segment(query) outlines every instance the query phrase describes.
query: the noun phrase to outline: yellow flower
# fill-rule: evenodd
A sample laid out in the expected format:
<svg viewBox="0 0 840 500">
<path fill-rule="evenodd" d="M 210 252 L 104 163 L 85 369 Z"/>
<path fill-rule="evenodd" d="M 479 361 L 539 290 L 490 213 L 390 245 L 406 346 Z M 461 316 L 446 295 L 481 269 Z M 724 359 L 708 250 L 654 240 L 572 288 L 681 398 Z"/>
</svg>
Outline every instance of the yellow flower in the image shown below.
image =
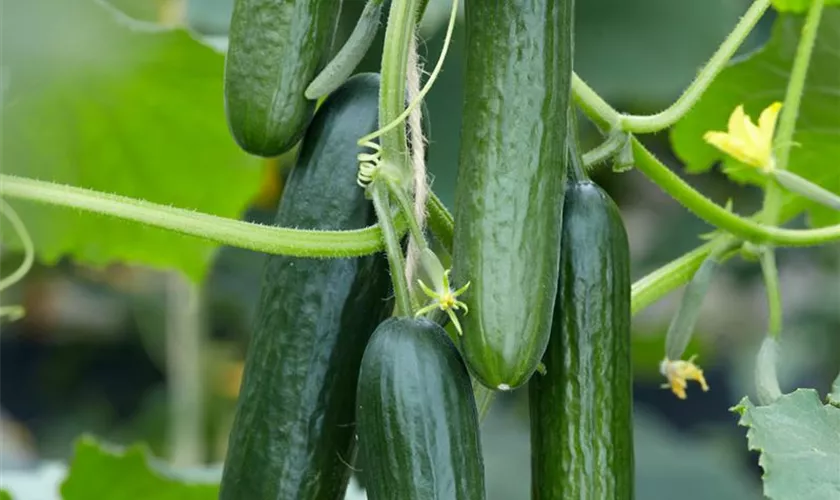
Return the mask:
<svg viewBox="0 0 840 500">
<path fill-rule="evenodd" d="M 705 393 L 709 388 L 704 377 L 703 372 L 698 366 L 694 364 L 695 355 L 686 361 L 682 360 L 673 361 L 666 358 L 660 363 L 660 372 L 668 379 L 668 383 L 662 385 L 663 388 L 670 388 L 673 393 L 680 399 L 686 399 L 686 389 L 688 380 L 694 380 L 700 383 L 702 389 Z"/>
<path fill-rule="evenodd" d="M 772 153 L 772 141 L 779 111 L 783 103 L 779 102 L 775 102 L 763 110 L 756 126 L 744 112 L 743 105 L 739 105 L 730 116 L 728 124 L 728 132 L 713 131 L 707 132 L 704 136 L 704 140 L 727 154 L 748 165 L 760 168 L 766 172 L 773 170 L 774 166 L 774 161 Z"/>
</svg>

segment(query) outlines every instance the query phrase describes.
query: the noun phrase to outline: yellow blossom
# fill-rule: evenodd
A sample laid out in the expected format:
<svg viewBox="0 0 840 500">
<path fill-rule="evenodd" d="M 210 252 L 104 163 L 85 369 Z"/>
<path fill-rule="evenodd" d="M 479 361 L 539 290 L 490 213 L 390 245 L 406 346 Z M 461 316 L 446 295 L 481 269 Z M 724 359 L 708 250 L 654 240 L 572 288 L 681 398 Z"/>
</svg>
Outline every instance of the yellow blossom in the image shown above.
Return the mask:
<svg viewBox="0 0 840 500">
<path fill-rule="evenodd" d="M 703 372 L 694 362 L 696 356 L 692 356 L 689 360 L 679 360 L 673 361 L 666 358 L 660 363 L 660 372 L 668 379 L 668 383 L 662 385 L 663 388 L 670 388 L 673 393 L 680 399 L 686 399 L 686 389 L 688 380 L 694 380 L 700 383 L 702 389 L 705 393 L 709 388 L 704 377 Z"/>
<path fill-rule="evenodd" d="M 766 172 L 773 170 L 774 166 L 772 151 L 772 142 L 777 119 L 782 103 L 776 101 L 762 111 L 757 125 L 744 113 L 743 105 L 739 105 L 734 111 L 729 119 L 727 132 L 713 131 L 707 132 L 704 136 L 704 140 L 724 152 L 745 164 L 760 168 Z"/>
</svg>

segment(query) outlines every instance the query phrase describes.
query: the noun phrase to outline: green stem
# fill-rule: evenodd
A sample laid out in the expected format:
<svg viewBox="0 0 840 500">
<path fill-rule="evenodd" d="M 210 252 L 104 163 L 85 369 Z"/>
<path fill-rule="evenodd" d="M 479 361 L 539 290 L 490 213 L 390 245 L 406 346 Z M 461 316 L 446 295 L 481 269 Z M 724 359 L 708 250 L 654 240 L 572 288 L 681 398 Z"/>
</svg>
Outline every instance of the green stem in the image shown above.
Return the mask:
<svg viewBox="0 0 840 500">
<path fill-rule="evenodd" d="M 420 4 L 420 0 L 398 0 L 391 3 L 384 42 L 381 66 L 381 82 L 379 112 L 379 126 L 384 127 L 395 121 L 405 110 L 405 97 L 408 57 L 411 41 L 415 33 L 416 17 Z M 404 121 L 399 121 L 396 125 L 381 136 L 382 154 L 383 163 L 401 165 L 401 172 L 406 169 L 408 153 L 406 139 L 406 126 Z"/>
<path fill-rule="evenodd" d="M 785 170 L 773 169 L 769 174 L 782 187 L 829 208 L 840 211 L 840 196 L 789 171 Z"/>
<path fill-rule="evenodd" d="M 345 43 L 336 55 L 313 80 L 305 91 L 305 98 L 315 100 L 332 92 L 344 83 L 350 76 L 367 53 L 376 36 L 380 22 L 383 0 L 368 0 L 365 5 L 355 27 Z"/>
<path fill-rule="evenodd" d="M 387 187 L 378 182 L 371 185 L 370 189 L 376 213 L 381 227 L 393 285 L 396 302 L 395 307 L 395 316 L 410 316 L 412 313 L 411 296 L 404 272 L 405 264 L 399 237 L 394 227 L 390 201 Z"/>
<path fill-rule="evenodd" d="M 260 225 L 149 202 L 128 197 L 104 193 L 92 190 L 4 174 L 0 174 L 0 194 L 7 197 L 73 208 L 141 223 L 218 243 L 266 253 L 318 258 L 347 257 L 371 254 L 382 249 L 382 231 L 376 226 L 350 231 L 313 231 Z M 404 231 L 402 220 L 398 231 Z"/>
<path fill-rule="evenodd" d="M 450 251 L 452 249 L 454 233 L 454 218 L 440 199 L 432 192 L 430 192 L 427 207 L 429 211 L 428 225 L 432 232 L 443 247 Z"/>
<path fill-rule="evenodd" d="M 620 124 L 621 115 L 590 87 L 574 72 L 572 75 L 572 91 L 573 97 L 576 103 L 590 120 L 603 130 L 610 131 L 617 130 Z"/>
<path fill-rule="evenodd" d="M 812 0 L 805 20 L 787 87 L 786 94 L 779 119 L 778 130 L 775 140 L 775 170 L 785 170 L 788 165 L 798 114 L 812 53 L 818 30 L 824 5 L 824 0 Z M 764 204 L 764 220 L 767 224 L 776 225 L 779 215 L 782 196 L 781 189 L 774 183 L 769 183 L 765 191 Z"/>
<path fill-rule="evenodd" d="M 627 134 L 619 133 L 613 133 L 608 136 L 607 140 L 591 150 L 583 154 L 583 163 L 589 171 L 593 170 L 593 167 L 607 160 L 618 152 L 625 144 L 628 139 Z"/>
<path fill-rule="evenodd" d="M 426 242 L 425 235 L 414 216 L 413 204 L 406 194 L 405 190 L 400 187 L 397 183 L 389 179 L 383 179 L 391 196 L 397 203 L 408 225 L 409 230 L 417 245 L 419 250 L 421 251 L 428 247 Z"/>
<path fill-rule="evenodd" d="M 707 63 L 696 76 L 694 80 L 674 103 L 666 109 L 656 114 L 644 116 L 630 115 L 621 115 L 620 125 L 623 130 L 639 133 L 651 133 L 663 130 L 678 122 L 696 103 L 727 64 L 771 4 L 771 0 L 756 0 L 750 7 L 726 39 Z"/>
<path fill-rule="evenodd" d="M 806 230 L 793 230 L 764 225 L 736 215 L 711 201 L 680 178 L 664 165 L 635 138 L 631 138 L 636 161 L 636 168 L 654 182 L 664 191 L 700 218 L 713 225 L 736 236 L 755 243 L 770 243 L 781 246 L 810 246 L 822 244 L 840 239 L 840 225 Z"/>
<path fill-rule="evenodd" d="M 738 242 L 725 235 L 720 236 L 673 261 L 659 268 L 633 283 L 631 290 L 631 314 L 634 315 L 656 302 L 674 290 L 689 282 L 702 264 L 715 250 L 720 249 L 718 261 L 723 262 L 732 257 L 739 246 Z"/>
<path fill-rule="evenodd" d="M 782 309 L 782 299 L 774 250 L 767 248 L 761 254 L 761 266 L 765 284 L 768 302 L 768 335 L 777 340 L 783 328 Z"/>
</svg>

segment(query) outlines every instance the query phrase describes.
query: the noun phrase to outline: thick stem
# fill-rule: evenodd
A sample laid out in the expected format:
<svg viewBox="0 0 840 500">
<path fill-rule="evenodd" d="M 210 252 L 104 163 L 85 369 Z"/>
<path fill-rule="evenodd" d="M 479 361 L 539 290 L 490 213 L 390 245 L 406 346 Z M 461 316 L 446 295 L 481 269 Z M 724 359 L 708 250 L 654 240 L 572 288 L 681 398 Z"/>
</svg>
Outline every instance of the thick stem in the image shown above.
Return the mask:
<svg viewBox="0 0 840 500">
<path fill-rule="evenodd" d="M 222 244 L 272 254 L 321 258 L 361 256 L 374 253 L 382 249 L 382 233 L 378 225 L 351 231 L 311 231 L 260 225 L 168 206 L 137 199 L 54 183 L 8 175 L 0 174 L 0 194 L 7 197 L 73 208 L 141 223 Z M 401 218 L 398 230 L 402 233 L 406 228 Z"/>
<path fill-rule="evenodd" d="M 640 133 L 651 133 L 663 130 L 675 124 L 695 105 L 706 90 L 724 68 L 769 7 L 771 0 L 756 0 L 751 6 L 715 53 L 677 100 L 666 109 L 658 113 L 646 116 L 622 115 L 620 122 L 622 130 Z"/>
<path fill-rule="evenodd" d="M 688 184 L 664 165 L 635 138 L 631 138 L 636 161 L 636 168 L 643 173 L 663 190 L 700 218 L 713 225 L 738 237 L 757 243 L 770 243 L 781 246 L 810 246 L 822 244 L 840 239 L 840 225 L 808 230 L 793 230 L 764 225 L 736 215 L 711 201 Z"/>
<path fill-rule="evenodd" d="M 405 105 L 406 77 L 410 46 L 415 35 L 416 17 L 421 0 L 398 0 L 392 1 L 385 35 L 381 69 L 381 84 L 379 110 L 379 124 L 381 128 L 391 123 L 403 113 Z M 407 159 L 406 126 L 404 121 L 399 121 L 393 128 L 381 135 L 382 159 L 384 163 L 397 163 L 403 169 L 407 168 L 405 164 Z"/>
<path fill-rule="evenodd" d="M 790 76 L 774 142 L 775 148 L 775 170 L 786 170 L 788 164 L 800 105 L 813 49 L 817 35 L 825 0 L 812 0 L 802 31 Z M 782 198 L 781 188 L 774 183 L 768 183 L 765 191 L 764 204 L 764 221 L 770 225 L 776 225 L 778 220 Z"/>
<path fill-rule="evenodd" d="M 395 316 L 410 316 L 412 312 L 411 296 L 404 272 L 405 265 L 399 237 L 394 227 L 392 211 L 387 187 L 375 181 L 371 186 L 371 192 L 376 213 L 381 227 L 392 280 L 394 288 L 395 299 Z"/>
</svg>

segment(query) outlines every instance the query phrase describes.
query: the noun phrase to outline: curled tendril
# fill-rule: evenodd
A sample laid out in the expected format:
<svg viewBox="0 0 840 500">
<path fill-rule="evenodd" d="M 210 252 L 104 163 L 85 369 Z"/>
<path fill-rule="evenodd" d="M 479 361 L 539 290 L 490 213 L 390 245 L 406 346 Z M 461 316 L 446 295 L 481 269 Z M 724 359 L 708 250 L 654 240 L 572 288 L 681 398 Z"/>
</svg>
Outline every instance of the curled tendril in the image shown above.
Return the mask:
<svg viewBox="0 0 840 500">
<path fill-rule="evenodd" d="M 373 153 L 360 153 L 357 157 L 359 164 L 359 170 L 357 176 L 357 183 L 360 187 L 365 188 L 375 179 L 381 167 L 381 146 L 373 141 L 366 141 L 360 145 L 373 150 Z"/>
<path fill-rule="evenodd" d="M 443 273 L 441 281 L 434 291 L 429 287 L 420 279 L 417 280 L 420 287 L 424 294 L 433 299 L 431 303 L 418 310 L 415 316 L 418 317 L 435 309 L 439 309 L 446 312 L 456 329 L 459 335 L 463 335 L 462 329 L 459 321 L 454 311 L 463 310 L 464 314 L 468 314 L 469 311 L 467 305 L 456 298 L 466 292 L 470 285 L 469 281 L 466 285 L 454 291 L 450 288 L 449 275 L 451 270 L 447 270 Z"/>
<path fill-rule="evenodd" d="M 8 276 L 0 280 L 0 292 L 21 280 L 29 271 L 34 263 L 34 246 L 30 236 L 24 224 L 12 207 L 3 200 L 0 199 L 0 214 L 6 217 L 19 237 L 23 246 L 24 252 L 24 257 L 23 261 L 15 271 Z M 23 308 L 19 306 L 6 306 L 0 308 L 0 318 L 7 317 L 13 321 L 21 318 L 24 314 Z"/>
</svg>

